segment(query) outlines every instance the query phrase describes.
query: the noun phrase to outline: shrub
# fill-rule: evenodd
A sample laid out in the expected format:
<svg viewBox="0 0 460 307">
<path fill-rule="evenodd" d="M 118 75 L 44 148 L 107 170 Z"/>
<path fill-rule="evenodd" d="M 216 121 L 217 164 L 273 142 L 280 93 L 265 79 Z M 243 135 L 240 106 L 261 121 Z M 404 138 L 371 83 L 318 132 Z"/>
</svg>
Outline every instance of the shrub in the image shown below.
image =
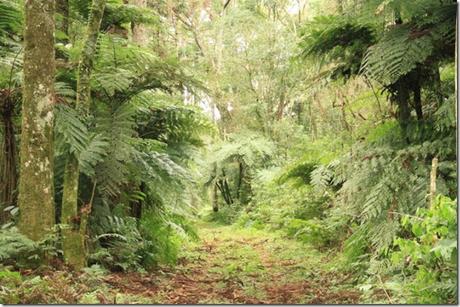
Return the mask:
<svg viewBox="0 0 460 307">
<path fill-rule="evenodd" d="M 369 290 L 373 288 L 386 288 L 393 298 L 400 303 L 419 304 L 453 304 L 457 303 L 457 209 L 456 201 L 440 195 L 435 204 L 429 209 L 419 208 L 415 216 L 404 216 L 401 221 L 406 232 L 395 237 L 391 251 L 387 255 L 383 255 L 379 261 L 375 260 L 368 271 L 370 278 L 364 288 Z M 375 276 L 380 276 L 386 282 L 375 280 Z"/>
<path fill-rule="evenodd" d="M 105 220 L 101 222 L 99 233 L 95 236 L 94 240 L 98 245 L 94 252 L 89 255 L 89 264 L 99 264 L 108 269 L 114 271 L 122 271 L 135 270 L 140 268 L 139 264 L 141 259 L 139 251 L 144 243 L 134 218 L 128 217 L 107 216 Z"/>
<path fill-rule="evenodd" d="M 16 227 L 12 227 L 6 229 L 0 230 L 0 246 L 2 247 L 0 250 L 0 262 L 4 265 L 8 265 L 17 268 L 36 268 L 42 264 L 44 264 L 46 259 L 58 256 L 63 252 L 57 248 L 58 242 L 57 232 L 56 229 L 42 240 L 38 242 L 36 242 L 28 238 L 24 235 L 20 233 Z"/>
</svg>

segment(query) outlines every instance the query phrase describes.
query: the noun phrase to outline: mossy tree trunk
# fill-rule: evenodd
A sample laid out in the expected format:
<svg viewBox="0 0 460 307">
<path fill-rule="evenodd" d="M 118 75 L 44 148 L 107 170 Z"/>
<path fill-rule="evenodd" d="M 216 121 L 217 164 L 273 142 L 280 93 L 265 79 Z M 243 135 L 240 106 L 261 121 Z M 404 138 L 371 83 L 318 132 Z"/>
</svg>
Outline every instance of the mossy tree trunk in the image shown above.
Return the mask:
<svg viewBox="0 0 460 307">
<path fill-rule="evenodd" d="M 82 211 L 80 217 L 78 211 L 78 197 L 79 167 L 77 157 L 70 155 L 66 164 L 64 177 L 62 205 L 61 222 L 69 226 L 63 230 L 63 249 L 65 261 L 77 270 L 83 268 L 86 264 L 86 249 L 85 245 L 86 227 L 86 222 L 91 209 L 86 205 Z M 93 60 L 96 54 L 97 42 L 101 23 L 105 7 L 106 0 L 93 0 L 92 6 L 89 19 L 85 44 L 81 56 L 78 68 L 77 91 L 76 108 L 83 113 L 89 112 L 91 102 L 90 89 L 90 80 L 93 67 Z"/>
<path fill-rule="evenodd" d="M 26 0 L 25 7 L 24 52 L 23 71 L 24 75 L 23 88 L 22 125 L 20 152 L 20 170 L 18 203 L 20 210 L 19 228 L 26 235 L 35 241 L 43 238 L 54 224 L 55 219 L 54 214 L 53 167 L 52 163 L 53 159 L 53 119 L 55 59 L 54 42 L 54 0 Z"/>
</svg>

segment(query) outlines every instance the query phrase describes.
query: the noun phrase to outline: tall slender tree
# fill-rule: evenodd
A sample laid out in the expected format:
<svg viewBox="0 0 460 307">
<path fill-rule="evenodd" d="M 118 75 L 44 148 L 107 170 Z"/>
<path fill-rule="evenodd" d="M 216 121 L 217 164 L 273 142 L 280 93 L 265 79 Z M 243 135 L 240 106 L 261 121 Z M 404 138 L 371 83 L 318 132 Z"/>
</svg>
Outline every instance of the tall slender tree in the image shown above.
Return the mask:
<svg viewBox="0 0 460 307">
<path fill-rule="evenodd" d="M 52 133 L 53 129 L 54 79 L 55 70 L 54 31 L 54 0 L 26 0 L 25 5 L 24 53 L 23 69 L 24 73 L 23 92 L 22 127 L 20 154 L 21 163 L 20 167 L 19 194 L 18 202 L 20 210 L 20 216 L 19 227 L 24 234 L 35 240 L 41 239 L 54 224 L 53 171 L 52 163 L 53 153 Z"/>
<path fill-rule="evenodd" d="M 90 210 L 84 210 L 82 215 L 78 218 L 78 199 L 79 167 L 77 158 L 71 155 L 68 160 L 65 167 L 61 219 L 62 223 L 71 226 L 64 231 L 63 247 L 65 260 L 76 269 L 83 268 L 86 264 L 85 242 L 86 224 L 86 220 Z M 86 114 L 89 110 L 91 102 L 90 89 L 90 80 L 93 67 L 93 59 L 96 52 L 99 33 L 106 2 L 105 0 L 93 0 L 92 6 L 89 18 L 85 44 L 80 59 L 78 70 L 76 108 Z M 80 224 L 75 222 L 80 220 Z"/>
</svg>

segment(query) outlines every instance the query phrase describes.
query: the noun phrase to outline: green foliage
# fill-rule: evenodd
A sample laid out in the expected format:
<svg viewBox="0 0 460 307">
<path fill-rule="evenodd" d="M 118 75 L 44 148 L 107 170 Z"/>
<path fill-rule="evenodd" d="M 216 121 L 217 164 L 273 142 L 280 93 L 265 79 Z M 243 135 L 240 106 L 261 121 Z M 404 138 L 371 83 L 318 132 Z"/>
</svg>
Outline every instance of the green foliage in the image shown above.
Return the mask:
<svg viewBox="0 0 460 307">
<path fill-rule="evenodd" d="M 203 218 L 206 222 L 211 222 L 222 225 L 230 225 L 234 223 L 238 218 L 240 216 L 241 212 L 244 208 L 243 207 L 236 204 L 234 204 L 230 206 L 224 206 L 220 207 L 218 212 L 211 211 L 207 212 Z"/>
<path fill-rule="evenodd" d="M 324 220 L 321 220 L 317 218 L 314 218 L 305 220 L 301 219 L 292 219 L 286 227 L 286 231 L 288 235 L 299 240 L 310 244 L 318 248 L 325 247 L 329 247 L 334 245 L 338 243 L 338 239 L 336 234 L 334 233 L 334 229 L 330 229 Z"/>
<path fill-rule="evenodd" d="M 95 173 L 95 167 L 97 163 L 102 161 L 107 154 L 107 146 L 109 145 L 105 137 L 101 134 L 90 133 L 77 111 L 64 105 L 56 106 L 55 118 L 56 151 L 55 156 L 65 156 L 69 154 L 73 154 L 77 157 L 82 173 L 92 177 Z"/>
<path fill-rule="evenodd" d="M 96 245 L 94 251 L 90 256 L 90 263 L 103 265 L 103 267 L 113 271 L 128 271 L 148 269 L 153 269 L 160 265 L 170 265 L 175 264 L 180 246 L 182 240 L 196 239 L 197 235 L 194 229 L 190 224 L 183 216 L 171 213 L 166 214 L 154 209 L 149 209 L 143 213 L 140 220 L 130 217 L 108 216 L 103 219 L 99 219 L 97 224 L 94 228 L 95 235 L 93 240 Z"/>
<path fill-rule="evenodd" d="M 432 63 L 424 63 L 432 60 L 432 55 L 436 55 L 441 59 L 453 57 L 453 47 L 455 27 L 455 5 L 447 1 L 433 1 L 428 0 L 419 2 L 418 10 L 410 9 L 412 13 L 410 17 L 410 21 L 404 24 L 391 27 L 376 44 L 370 47 L 363 62 L 362 68 L 365 74 L 371 78 L 380 82 L 384 85 L 388 85 L 393 84 L 403 76 L 413 70 L 419 65 L 423 64 L 432 65 Z M 396 10 L 400 10 L 401 2 L 394 6 Z M 389 2 L 395 5 L 395 0 Z M 429 17 L 425 14 L 429 12 Z M 447 52 L 446 48 L 451 50 Z"/>
<path fill-rule="evenodd" d="M 358 23 L 351 19 L 338 16 L 318 16 L 312 22 L 305 24 L 302 35 L 302 40 L 300 46 L 302 50 L 301 56 L 305 58 L 310 58 L 321 59 L 321 65 L 331 65 L 329 75 L 332 79 L 343 78 L 349 78 L 354 75 L 357 75 L 360 69 L 362 59 L 367 48 L 375 42 L 375 35 L 371 26 Z"/>
<path fill-rule="evenodd" d="M 433 43 L 431 37 L 427 36 L 423 36 L 415 39 L 410 37 L 412 31 L 410 26 L 399 26 L 388 32 L 376 45 L 372 46 L 364 59 L 362 67 L 368 77 L 378 81 L 385 85 L 392 84 L 397 80 L 415 68 L 417 64 L 423 63 L 433 51 Z"/>
<path fill-rule="evenodd" d="M 414 216 L 410 215 L 405 215 L 400 218 L 405 231 L 405 235 L 399 235 L 394 238 L 392 250 L 387 255 L 389 261 L 375 260 L 368 273 L 370 277 L 368 281 L 369 285 L 367 288 L 371 289 L 375 274 L 386 275 L 388 279 L 383 286 L 389 289 L 392 296 L 400 302 L 411 304 L 455 304 L 457 300 L 457 210 L 456 201 L 444 196 L 438 196 L 436 201 L 431 208 L 419 208 Z"/>
<path fill-rule="evenodd" d="M 60 256 L 62 252 L 58 247 L 58 239 L 57 232 L 52 232 L 42 240 L 37 242 L 34 241 L 21 234 L 16 227 L 12 227 L 0 230 L 0 244 L 2 247 L 0 250 L 0 261 L 2 265 L 11 266 L 15 268 L 36 268 L 43 264 L 45 264 L 47 259 Z"/>
<path fill-rule="evenodd" d="M 23 20 L 21 2 L 8 0 L 2 0 L 0 3 L 0 37 L 6 34 L 11 33 L 17 33 L 21 32 Z"/>
<path fill-rule="evenodd" d="M 326 246 L 330 246 L 337 242 L 337 237 L 332 228 L 325 222 L 321 220 L 326 214 L 330 199 L 327 193 L 319 194 L 310 184 L 303 182 L 302 177 L 292 176 L 292 168 L 287 168 L 287 171 L 282 171 L 279 177 L 279 170 L 275 170 L 278 174 L 274 176 L 270 176 L 266 182 L 263 177 L 259 177 L 254 183 L 255 196 L 253 198 L 247 211 L 241 214 L 237 221 L 239 225 L 244 227 L 265 228 L 273 230 L 282 230 L 289 236 L 310 244 L 319 248 Z M 298 169 L 298 164 L 297 162 L 292 165 Z M 282 178 L 281 182 L 278 178 Z"/>
<path fill-rule="evenodd" d="M 136 23 L 149 24 L 158 24 L 158 17 L 154 15 L 151 11 L 147 9 L 143 9 L 133 5 L 127 5 L 121 1 L 110 1 L 107 6 L 104 13 L 104 17 L 101 26 L 101 31 L 106 31 L 113 27 L 121 27 L 132 22 Z"/>
<path fill-rule="evenodd" d="M 402 221 L 403 226 L 411 230 L 415 239 L 398 238 L 394 240 L 395 247 L 399 247 L 399 251 L 393 252 L 390 257 L 394 265 L 403 267 L 404 274 L 412 276 L 404 280 L 403 288 L 407 290 L 410 297 L 407 302 L 414 303 L 441 303 L 448 302 L 455 303 L 457 299 L 457 267 L 456 263 L 457 253 L 457 215 L 456 200 L 452 200 L 441 195 L 431 209 L 419 208 L 415 217 L 405 216 Z"/>
<path fill-rule="evenodd" d="M 148 269 L 157 267 L 160 264 L 175 264 L 177 260 L 181 241 L 181 237 L 187 236 L 187 231 L 180 224 L 184 222 L 178 215 L 175 220 L 180 223 L 174 223 L 174 218 L 167 221 L 165 221 L 165 217 L 159 215 L 153 211 L 149 211 L 141 218 L 140 227 L 142 235 L 145 241 L 144 246 L 140 253 L 142 256 L 142 266 Z M 193 231 L 191 235 L 196 235 Z"/>
<path fill-rule="evenodd" d="M 240 134 L 229 135 L 229 141 L 218 147 L 216 151 L 212 153 L 212 157 L 209 163 L 216 163 L 220 166 L 230 162 L 241 160 L 249 167 L 254 167 L 258 164 L 262 164 L 267 161 L 267 159 L 273 155 L 275 150 L 274 144 L 262 136 L 255 133 L 244 133 Z"/>
<path fill-rule="evenodd" d="M 138 252 L 142 247 L 143 241 L 134 218 L 122 218 L 115 216 L 108 216 L 100 221 L 96 231 L 96 235 L 94 239 L 100 247 L 95 252 L 90 255 L 89 260 L 90 263 L 98 263 L 111 270 L 117 270 L 126 271 L 140 268 L 139 263 L 141 258 Z"/>
</svg>

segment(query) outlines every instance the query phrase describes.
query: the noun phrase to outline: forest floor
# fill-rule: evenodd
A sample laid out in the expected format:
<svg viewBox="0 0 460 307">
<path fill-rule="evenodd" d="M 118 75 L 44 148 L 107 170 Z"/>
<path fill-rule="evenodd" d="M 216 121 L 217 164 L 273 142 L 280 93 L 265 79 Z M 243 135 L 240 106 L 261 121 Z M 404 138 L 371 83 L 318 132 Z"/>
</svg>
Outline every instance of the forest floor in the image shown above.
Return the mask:
<svg viewBox="0 0 460 307">
<path fill-rule="evenodd" d="M 200 240 L 188 244 L 182 253 L 177 266 L 172 269 L 164 268 L 152 274 L 113 274 L 106 276 L 105 282 L 109 283 L 112 289 L 124 294 L 107 300 L 118 303 L 207 304 L 230 304 L 234 303 L 257 304 L 313 304 L 358 303 L 360 295 L 350 284 L 349 277 L 342 274 L 336 269 L 336 261 L 333 257 L 324 254 L 299 242 L 283 238 L 276 234 L 263 231 L 241 229 L 230 226 L 218 226 L 214 224 L 204 224 L 199 226 Z"/>
<path fill-rule="evenodd" d="M 340 272 L 339 258 L 332 254 L 326 254 L 298 241 L 288 239 L 277 233 L 251 229 L 246 229 L 201 222 L 198 227 L 200 239 L 186 243 L 179 256 L 178 265 L 171 267 L 162 267 L 152 272 L 108 273 L 97 267 L 86 268 L 84 272 L 78 273 L 63 269 L 38 271 L 21 270 L 21 278 L 17 272 L 1 272 L 0 281 L 0 303 L 21 304 L 141 304 L 231 304 L 235 303 L 256 304 L 345 304 L 360 302 L 360 294 L 352 284 L 352 276 Z M 10 276 L 10 283 L 5 284 L 5 276 Z"/>
</svg>

